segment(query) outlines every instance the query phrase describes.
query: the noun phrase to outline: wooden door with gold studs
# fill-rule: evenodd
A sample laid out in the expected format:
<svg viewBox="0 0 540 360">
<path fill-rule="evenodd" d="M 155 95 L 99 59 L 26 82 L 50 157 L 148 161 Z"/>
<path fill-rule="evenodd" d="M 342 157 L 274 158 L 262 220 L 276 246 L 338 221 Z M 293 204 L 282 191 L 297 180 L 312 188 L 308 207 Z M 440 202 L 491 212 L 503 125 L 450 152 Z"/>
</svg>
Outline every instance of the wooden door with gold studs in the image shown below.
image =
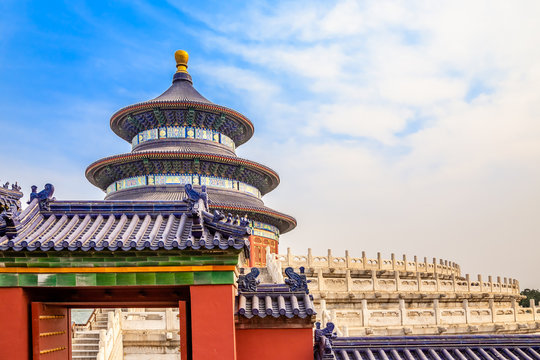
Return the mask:
<svg viewBox="0 0 540 360">
<path fill-rule="evenodd" d="M 70 316 L 68 307 L 53 305 L 49 305 L 45 303 L 37 302 L 32 302 L 31 306 L 32 318 L 32 334 L 33 360 L 68 360 L 71 358 L 70 353 Z"/>
</svg>

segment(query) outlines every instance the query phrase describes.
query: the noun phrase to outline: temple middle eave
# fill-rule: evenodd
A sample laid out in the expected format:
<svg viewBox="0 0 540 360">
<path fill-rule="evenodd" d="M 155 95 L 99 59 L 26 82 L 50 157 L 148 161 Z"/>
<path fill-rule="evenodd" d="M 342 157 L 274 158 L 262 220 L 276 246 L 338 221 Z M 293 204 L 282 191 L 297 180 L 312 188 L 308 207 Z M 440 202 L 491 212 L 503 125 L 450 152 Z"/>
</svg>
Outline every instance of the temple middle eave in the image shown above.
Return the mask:
<svg viewBox="0 0 540 360">
<path fill-rule="evenodd" d="M 236 157 L 203 153 L 190 153 L 178 151 L 143 151 L 117 155 L 98 160 L 89 166 L 86 171 L 86 177 L 94 185 L 106 191 L 110 185 L 118 181 L 139 176 L 166 176 L 195 175 L 239 182 L 256 188 L 260 193 L 259 197 L 275 189 L 279 183 L 279 177 L 277 173 L 265 166 L 252 161 Z M 193 185 L 202 185 L 213 186 L 200 181 Z M 154 181 L 143 185 L 160 185 Z M 251 190 L 246 187 L 246 191 Z"/>
</svg>

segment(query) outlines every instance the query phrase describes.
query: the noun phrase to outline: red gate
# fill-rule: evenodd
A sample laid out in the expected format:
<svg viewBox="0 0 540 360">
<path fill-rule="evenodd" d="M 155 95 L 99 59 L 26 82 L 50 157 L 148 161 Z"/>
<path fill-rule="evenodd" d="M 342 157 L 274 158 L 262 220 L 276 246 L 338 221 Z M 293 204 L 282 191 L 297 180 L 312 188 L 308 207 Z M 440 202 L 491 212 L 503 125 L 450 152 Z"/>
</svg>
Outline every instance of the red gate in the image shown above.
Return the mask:
<svg viewBox="0 0 540 360">
<path fill-rule="evenodd" d="M 33 360 L 69 360 L 71 351 L 70 336 L 70 314 L 68 308 L 64 306 L 53 305 L 49 305 L 39 302 L 31 302 L 32 320 L 32 336 Z"/>
</svg>

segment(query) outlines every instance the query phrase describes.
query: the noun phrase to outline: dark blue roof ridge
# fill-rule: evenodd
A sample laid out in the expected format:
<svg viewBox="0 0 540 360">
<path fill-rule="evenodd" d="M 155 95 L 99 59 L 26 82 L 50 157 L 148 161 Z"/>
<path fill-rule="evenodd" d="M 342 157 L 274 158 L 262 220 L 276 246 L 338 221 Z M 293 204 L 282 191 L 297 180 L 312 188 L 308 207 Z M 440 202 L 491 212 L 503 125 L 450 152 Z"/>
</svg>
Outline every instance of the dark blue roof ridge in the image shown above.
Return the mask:
<svg viewBox="0 0 540 360">
<path fill-rule="evenodd" d="M 237 309 L 236 314 L 241 317 L 248 319 L 256 317 L 263 318 L 268 317 L 279 318 L 281 317 L 290 319 L 292 318 L 309 319 L 314 320 L 315 312 L 312 299 L 309 294 L 303 293 L 289 292 L 273 293 L 257 291 L 258 292 L 240 293 L 237 296 Z"/>
<path fill-rule="evenodd" d="M 244 250 L 246 257 L 249 257 L 249 228 L 240 224 L 215 221 L 204 214 L 204 203 L 176 202 L 159 203 L 126 201 L 51 201 L 47 209 L 40 208 L 39 200 L 35 198 L 23 212 L 7 218 L 7 225 L 2 227 L 0 235 L 0 251 L 13 250 L 17 251 L 52 250 L 84 250 L 155 250 L 190 249 L 194 250 L 215 249 L 225 250 L 229 249 Z"/>
<path fill-rule="evenodd" d="M 435 359 L 454 360 L 503 359 L 522 360 L 540 359 L 540 335 L 520 334 L 506 335 L 502 334 L 476 335 L 467 334 L 459 335 L 440 335 L 377 337 L 336 337 L 334 333 L 330 334 L 322 330 L 317 330 L 314 348 L 315 360 L 327 359 L 331 360 L 359 359 L 366 358 L 371 359 L 375 357 L 383 359 Z"/>
</svg>

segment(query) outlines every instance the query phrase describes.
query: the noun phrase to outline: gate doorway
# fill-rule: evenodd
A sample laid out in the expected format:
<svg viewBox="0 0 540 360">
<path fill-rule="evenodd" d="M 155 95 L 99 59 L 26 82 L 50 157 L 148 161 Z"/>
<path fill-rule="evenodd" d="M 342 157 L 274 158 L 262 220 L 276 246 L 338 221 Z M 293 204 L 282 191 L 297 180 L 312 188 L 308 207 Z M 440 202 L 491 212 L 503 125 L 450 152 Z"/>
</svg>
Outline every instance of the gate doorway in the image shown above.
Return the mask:
<svg viewBox="0 0 540 360">
<path fill-rule="evenodd" d="M 174 308 L 107 308 L 85 309 L 70 309 L 71 323 L 71 343 L 72 359 L 85 360 L 119 359 L 126 360 L 181 360 L 180 343 L 180 326 L 179 307 Z"/>
<path fill-rule="evenodd" d="M 98 352 L 73 351 L 72 337 L 74 328 L 72 327 L 71 310 L 87 308 L 99 309 L 117 325 L 122 321 L 121 317 L 141 318 L 143 312 L 137 310 L 150 308 L 164 310 L 160 313 L 154 310 L 155 314 L 150 314 L 150 318 L 171 321 L 171 313 L 166 320 L 167 309 L 174 309 L 174 321 L 178 322 L 177 326 L 168 323 L 169 330 L 176 328 L 176 333 L 167 335 L 172 341 L 173 337 L 178 340 L 181 360 L 191 359 L 190 338 L 189 287 L 142 287 L 135 289 L 131 287 L 115 287 L 113 288 L 97 288 L 87 289 L 75 288 L 37 289 L 28 289 L 31 305 L 32 351 L 33 359 L 50 360 L 92 359 L 95 352 L 95 360 L 104 360 L 115 359 L 112 355 L 122 353 L 115 358 L 123 359 L 123 349 L 118 349 L 118 342 L 119 328 L 108 329 L 101 335 L 109 348 L 102 351 L 106 356 L 97 357 Z M 138 326 L 133 322 L 132 327 Z"/>
</svg>

